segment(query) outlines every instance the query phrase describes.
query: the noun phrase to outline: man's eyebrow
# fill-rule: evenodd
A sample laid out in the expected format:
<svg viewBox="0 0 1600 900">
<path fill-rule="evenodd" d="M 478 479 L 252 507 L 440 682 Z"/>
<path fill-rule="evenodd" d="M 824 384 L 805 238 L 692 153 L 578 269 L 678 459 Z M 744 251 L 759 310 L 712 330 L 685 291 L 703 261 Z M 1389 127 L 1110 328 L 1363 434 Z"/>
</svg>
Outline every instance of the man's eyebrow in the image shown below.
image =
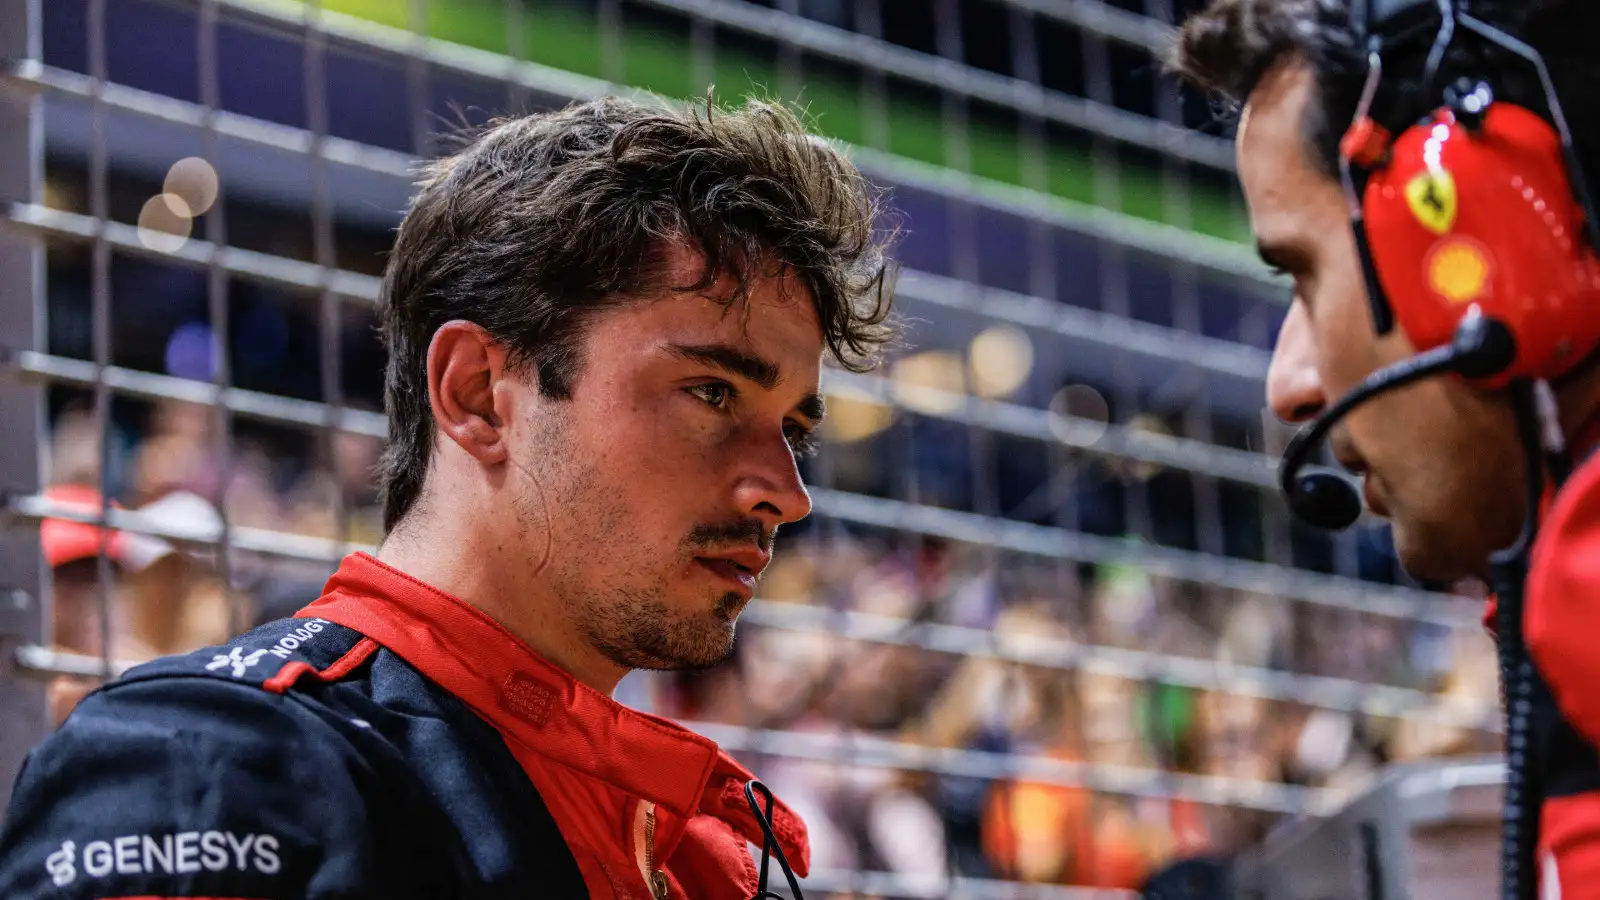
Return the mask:
<svg viewBox="0 0 1600 900">
<path fill-rule="evenodd" d="M 670 353 L 680 358 L 705 364 L 746 379 L 767 390 L 774 390 L 782 380 L 778 365 L 764 358 L 727 344 L 694 345 L 672 344 L 667 348 Z"/>
<path fill-rule="evenodd" d="M 705 364 L 746 379 L 769 391 L 775 389 L 782 380 L 780 369 L 776 364 L 760 356 L 726 344 L 693 345 L 671 344 L 667 349 L 671 354 L 680 358 Z M 810 393 L 797 404 L 796 411 L 816 424 L 825 418 L 826 406 L 823 397 L 816 393 Z"/>
</svg>

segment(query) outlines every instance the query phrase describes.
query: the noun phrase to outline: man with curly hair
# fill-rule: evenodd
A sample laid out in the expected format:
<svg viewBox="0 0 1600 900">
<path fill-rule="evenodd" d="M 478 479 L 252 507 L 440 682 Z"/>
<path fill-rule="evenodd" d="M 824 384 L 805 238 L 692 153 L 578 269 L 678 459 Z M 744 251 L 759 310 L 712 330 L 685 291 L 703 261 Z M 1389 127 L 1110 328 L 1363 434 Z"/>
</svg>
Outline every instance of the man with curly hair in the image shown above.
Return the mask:
<svg viewBox="0 0 1600 900">
<path fill-rule="evenodd" d="M 390 355 L 385 384 L 391 443 L 381 465 L 386 537 L 376 555 L 350 555 L 310 607 L 216 648 L 143 666 L 90 696 L 24 766 L 0 844 L 0 897 L 478 898 L 543 897 L 748 899 L 758 881 L 747 845 L 765 833 L 745 794 L 753 776 L 701 735 L 613 702 L 612 691 L 629 670 L 709 668 L 731 655 L 737 620 L 771 555 L 776 531 L 812 509 L 797 463 L 824 416 L 818 381 L 823 355 L 864 370 L 890 335 L 888 280 L 874 192 L 850 163 L 777 104 L 678 109 L 607 99 L 495 124 L 458 153 L 426 166 L 385 275 L 380 320 Z M 803 875 L 808 864 L 804 823 L 777 802 L 769 824 L 788 861 Z"/>
</svg>

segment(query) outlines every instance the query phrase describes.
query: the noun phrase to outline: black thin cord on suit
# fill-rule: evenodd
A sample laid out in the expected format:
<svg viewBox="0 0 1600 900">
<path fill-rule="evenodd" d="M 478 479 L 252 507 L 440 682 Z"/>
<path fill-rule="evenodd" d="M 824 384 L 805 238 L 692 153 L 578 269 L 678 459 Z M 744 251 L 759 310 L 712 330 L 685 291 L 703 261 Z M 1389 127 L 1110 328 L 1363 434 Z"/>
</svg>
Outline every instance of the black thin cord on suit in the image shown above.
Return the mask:
<svg viewBox="0 0 1600 900">
<path fill-rule="evenodd" d="M 794 900 L 803 900 L 803 895 L 796 877 L 775 834 L 771 814 L 775 802 L 771 791 L 758 780 L 751 780 L 745 786 L 745 796 L 764 835 L 757 893 L 751 900 L 786 900 L 782 896 L 768 889 L 770 858 L 775 855 L 792 893 Z M 766 800 L 767 808 L 763 810 L 757 796 L 758 791 Z"/>
<path fill-rule="evenodd" d="M 1497 647 L 1505 696 L 1506 732 L 1506 776 L 1501 851 L 1502 875 L 1502 900 L 1534 900 L 1537 894 L 1536 856 L 1543 788 L 1540 766 L 1541 752 L 1534 727 L 1534 696 L 1542 687 L 1523 640 L 1523 600 L 1530 551 L 1537 529 L 1543 497 L 1545 456 L 1542 445 L 1533 383 L 1521 378 L 1510 385 L 1518 437 L 1525 457 L 1525 518 L 1516 542 L 1491 556 L 1492 581 L 1497 600 Z"/>
</svg>

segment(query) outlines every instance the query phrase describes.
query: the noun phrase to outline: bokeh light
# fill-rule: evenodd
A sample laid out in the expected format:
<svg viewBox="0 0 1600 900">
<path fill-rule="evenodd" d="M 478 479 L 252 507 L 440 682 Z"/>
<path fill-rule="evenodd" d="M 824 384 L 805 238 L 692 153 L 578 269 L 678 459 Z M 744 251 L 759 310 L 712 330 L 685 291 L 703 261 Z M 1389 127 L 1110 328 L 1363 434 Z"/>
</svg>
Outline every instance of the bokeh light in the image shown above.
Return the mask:
<svg viewBox="0 0 1600 900">
<path fill-rule="evenodd" d="M 895 397 L 901 404 L 914 411 L 932 415 L 948 414 L 958 410 L 965 404 L 965 367 L 957 354 L 946 351 L 930 351 L 920 352 L 897 361 L 891 366 L 890 377 Z"/>
<path fill-rule="evenodd" d="M 1099 441 L 1106 432 L 1110 418 L 1109 406 L 1104 396 L 1096 389 L 1087 385 L 1077 384 L 1064 387 L 1053 396 L 1049 406 L 1052 415 L 1050 421 L 1051 430 L 1062 442 L 1076 446 L 1089 446 Z"/>
<path fill-rule="evenodd" d="M 219 182 L 216 171 L 207 160 L 197 157 L 188 157 L 173 164 L 166 177 L 163 188 L 165 198 L 174 213 L 192 218 L 202 215 L 209 211 L 218 196 Z M 183 201 L 181 205 L 173 204 L 171 198 L 177 198 Z"/>
<path fill-rule="evenodd" d="M 974 337 L 969 346 L 969 365 L 973 391 L 980 396 L 991 399 L 1001 398 L 1012 394 L 1025 383 L 1032 370 L 1034 356 L 1032 343 L 1026 332 L 1016 326 L 1001 323 L 984 330 Z"/>
<path fill-rule="evenodd" d="M 188 206 L 183 198 L 168 194 L 161 194 L 150 198 L 143 206 L 138 221 L 138 238 L 141 244 L 148 249 L 164 253 L 172 253 L 182 248 L 192 231 L 192 218 L 186 214 Z"/>
<path fill-rule="evenodd" d="M 215 355 L 210 327 L 206 323 L 192 321 L 179 326 L 169 338 L 165 352 L 165 367 L 168 374 L 185 379 L 208 381 L 212 379 L 215 369 Z"/>
<path fill-rule="evenodd" d="M 894 421 L 894 410 L 888 405 L 863 394 L 851 391 L 831 390 L 827 399 L 827 415 L 822 425 L 823 434 L 828 440 L 840 443 L 855 443 L 871 437 L 885 430 Z"/>
</svg>

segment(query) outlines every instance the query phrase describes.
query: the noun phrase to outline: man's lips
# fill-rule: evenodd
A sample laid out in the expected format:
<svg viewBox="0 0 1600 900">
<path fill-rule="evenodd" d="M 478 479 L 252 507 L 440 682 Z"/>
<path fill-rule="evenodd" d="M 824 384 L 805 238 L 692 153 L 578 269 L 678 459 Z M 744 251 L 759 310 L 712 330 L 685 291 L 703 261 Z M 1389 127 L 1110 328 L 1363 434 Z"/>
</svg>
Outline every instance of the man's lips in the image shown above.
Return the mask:
<svg viewBox="0 0 1600 900">
<path fill-rule="evenodd" d="M 1378 480 L 1368 474 L 1363 478 L 1362 493 L 1365 504 L 1370 512 L 1377 517 L 1385 519 L 1389 518 L 1389 510 L 1382 497 Z"/>
<path fill-rule="evenodd" d="M 758 578 L 770 560 L 770 553 L 754 547 L 723 551 L 696 557 L 694 561 L 698 566 L 722 579 L 748 595 L 753 595 Z"/>
<path fill-rule="evenodd" d="M 1350 475 L 1361 480 L 1362 498 L 1367 509 L 1373 514 L 1381 518 L 1387 518 L 1388 510 L 1380 495 L 1378 479 L 1374 478 L 1369 465 L 1360 455 L 1353 452 L 1336 450 L 1335 459 Z"/>
<path fill-rule="evenodd" d="M 1342 450 L 1336 450 L 1334 455 L 1337 463 L 1354 477 L 1363 477 L 1368 474 L 1369 468 L 1364 458 L 1352 451 Z"/>
<path fill-rule="evenodd" d="M 753 596 L 756 585 L 756 575 L 743 567 L 727 559 L 696 557 L 695 564 L 701 569 L 713 575 L 725 583 L 736 592 L 748 597 Z"/>
<path fill-rule="evenodd" d="M 701 554 L 697 559 L 727 561 L 758 578 L 771 560 L 771 551 L 755 545 L 745 545 Z"/>
</svg>

